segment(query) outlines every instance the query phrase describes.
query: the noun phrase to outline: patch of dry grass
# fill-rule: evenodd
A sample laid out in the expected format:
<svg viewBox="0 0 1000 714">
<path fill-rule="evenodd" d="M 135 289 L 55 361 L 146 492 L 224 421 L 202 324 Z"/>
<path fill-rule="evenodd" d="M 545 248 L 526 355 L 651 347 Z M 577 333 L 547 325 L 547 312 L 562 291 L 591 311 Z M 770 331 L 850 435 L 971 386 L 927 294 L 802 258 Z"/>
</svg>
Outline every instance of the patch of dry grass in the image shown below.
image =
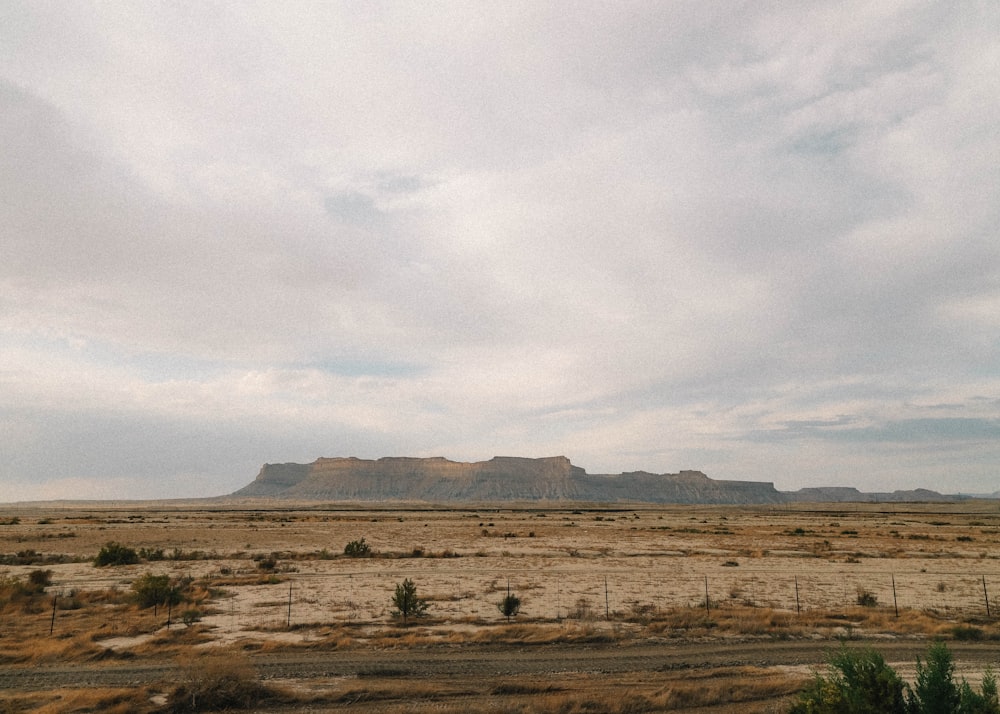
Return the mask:
<svg viewBox="0 0 1000 714">
<path fill-rule="evenodd" d="M 106 650 L 94 644 L 89 633 L 75 634 L 63 634 L 56 637 L 39 638 L 29 642 L 8 642 L 8 637 L 0 641 L 0 664 L 43 664 L 69 662 L 80 662 L 102 660 L 110 655 Z"/>
<path fill-rule="evenodd" d="M 82 688 L 60 689 L 42 692 L 0 694 L 0 710 L 6 714 L 13 714 L 23 712 L 33 712 L 37 714 L 67 714 L 100 712 L 104 714 L 150 714 L 159 708 L 152 702 L 150 690 L 144 687 L 116 689 L 112 688 Z"/>
</svg>

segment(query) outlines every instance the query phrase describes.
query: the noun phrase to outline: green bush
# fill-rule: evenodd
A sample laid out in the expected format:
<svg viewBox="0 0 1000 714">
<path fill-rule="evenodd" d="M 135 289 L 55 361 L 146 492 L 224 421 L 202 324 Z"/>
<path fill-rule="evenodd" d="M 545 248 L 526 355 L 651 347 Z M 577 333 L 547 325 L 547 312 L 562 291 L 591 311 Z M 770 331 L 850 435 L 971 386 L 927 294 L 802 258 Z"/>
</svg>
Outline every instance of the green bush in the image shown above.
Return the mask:
<svg viewBox="0 0 1000 714">
<path fill-rule="evenodd" d="M 137 564 L 139 561 L 139 556 L 135 550 L 113 541 L 109 541 L 101 549 L 96 557 L 93 564 L 97 567 Z"/>
<path fill-rule="evenodd" d="M 277 567 L 278 563 L 275 557 L 263 557 L 257 561 L 257 565 L 258 569 L 268 572 L 273 572 Z"/>
<path fill-rule="evenodd" d="M 985 633 L 981 628 L 970 625 L 956 625 L 951 630 L 953 636 L 956 640 L 965 641 L 982 641 L 985 637 Z"/>
<path fill-rule="evenodd" d="M 364 536 L 358 540 L 351 541 L 344 547 L 344 554 L 349 557 L 371 557 L 371 546 L 366 542 Z"/>
<path fill-rule="evenodd" d="M 988 670 L 979 691 L 974 690 L 964 679 L 956 684 L 951 653 L 943 643 L 937 642 L 928 649 L 926 665 L 918 659 L 916 683 L 912 690 L 885 661 L 880 654 L 870 649 L 843 649 L 830 656 L 826 675 L 817 673 L 811 682 L 800 694 L 798 700 L 790 710 L 791 714 L 1000 714 L 996 677 Z"/>
<path fill-rule="evenodd" d="M 156 607 L 162 605 L 176 605 L 181 601 L 180 588 L 172 584 L 168 575 L 154 575 L 150 573 L 145 573 L 134 581 L 131 586 L 135 599 L 140 608 Z"/>
<path fill-rule="evenodd" d="M 906 685 L 892 668 L 887 665 L 881 655 L 871 649 L 853 649 L 843 648 L 829 657 L 827 676 L 817 675 L 807 689 L 802 692 L 798 701 L 791 710 L 792 714 L 906 714 Z"/>
<path fill-rule="evenodd" d="M 38 569 L 29 573 L 28 580 L 30 586 L 33 591 L 37 593 L 42 593 L 47 586 L 51 585 L 51 579 L 53 571 L 48 569 L 44 570 Z"/>
<path fill-rule="evenodd" d="M 508 591 L 507 595 L 496 605 L 498 609 L 506 618 L 508 622 L 519 613 L 521 605 L 521 600 L 516 595 L 512 594 Z"/>
<path fill-rule="evenodd" d="M 877 595 L 863 588 L 858 588 L 856 603 L 860 606 L 867 607 L 876 607 L 878 603 Z"/>
<path fill-rule="evenodd" d="M 1000 700 L 998 694 L 996 677 L 991 670 L 987 670 L 984 675 L 980 692 L 974 691 L 968 683 L 963 680 L 960 689 L 960 714 L 995 714 L 1000 711 Z"/>
</svg>

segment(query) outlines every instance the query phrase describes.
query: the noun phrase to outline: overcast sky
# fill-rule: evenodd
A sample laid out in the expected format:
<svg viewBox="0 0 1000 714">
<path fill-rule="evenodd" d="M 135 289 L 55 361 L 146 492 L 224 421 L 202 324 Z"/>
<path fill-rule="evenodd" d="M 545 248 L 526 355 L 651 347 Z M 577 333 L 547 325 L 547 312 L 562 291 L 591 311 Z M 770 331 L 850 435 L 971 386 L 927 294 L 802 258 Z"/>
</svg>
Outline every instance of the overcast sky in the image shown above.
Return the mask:
<svg viewBox="0 0 1000 714">
<path fill-rule="evenodd" d="M 846 484 L 868 491 L 923 487 L 949 492 L 990 492 L 1000 488 L 1000 8 L 998 2 L 537 2 L 49 2 L 1 0 L 0 25 L 0 499 L 192 497 L 225 494 L 252 481 L 261 464 L 340 456 L 443 456 L 455 460 L 564 455 L 591 473 L 703 471 L 712 478 L 773 481 L 779 489 Z"/>
</svg>

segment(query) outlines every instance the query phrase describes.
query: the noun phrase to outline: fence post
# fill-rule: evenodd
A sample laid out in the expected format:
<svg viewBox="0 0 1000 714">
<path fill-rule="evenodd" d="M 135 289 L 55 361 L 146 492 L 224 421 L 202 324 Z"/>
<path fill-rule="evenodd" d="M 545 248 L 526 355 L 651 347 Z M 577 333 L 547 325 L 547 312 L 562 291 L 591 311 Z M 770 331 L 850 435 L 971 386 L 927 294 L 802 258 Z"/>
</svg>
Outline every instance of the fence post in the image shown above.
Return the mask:
<svg viewBox="0 0 1000 714">
<path fill-rule="evenodd" d="M 56 595 L 53 595 L 52 607 L 52 611 L 50 625 L 50 636 L 53 634 L 55 618 L 56 617 L 57 597 Z"/>
<path fill-rule="evenodd" d="M 894 573 L 891 574 L 892 582 L 892 589 L 893 595 L 895 616 L 897 619 L 899 615 L 898 610 L 898 604 L 894 577 Z"/>
<path fill-rule="evenodd" d="M 292 604 L 292 584 L 290 580 L 289 586 L 288 603 L 287 608 L 286 629 L 290 629 L 291 608 Z"/>
<path fill-rule="evenodd" d="M 609 604 L 608 581 L 606 575 L 604 579 L 605 589 L 606 613 L 606 620 L 610 620 Z"/>
<path fill-rule="evenodd" d="M 797 574 L 794 578 L 795 592 L 796 608 L 797 614 L 801 614 L 800 602 L 799 593 L 799 588 L 797 578 Z"/>
<path fill-rule="evenodd" d="M 710 617 L 710 605 L 708 584 L 708 580 L 707 575 L 704 576 L 705 594 L 706 617 Z"/>
<path fill-rule="evenodd" d="M 983 574 L 982 579 L 986 609 L 987 617 L 991 617 L 990 608 L 987 587 L 985 577 Z"/>
</svg>

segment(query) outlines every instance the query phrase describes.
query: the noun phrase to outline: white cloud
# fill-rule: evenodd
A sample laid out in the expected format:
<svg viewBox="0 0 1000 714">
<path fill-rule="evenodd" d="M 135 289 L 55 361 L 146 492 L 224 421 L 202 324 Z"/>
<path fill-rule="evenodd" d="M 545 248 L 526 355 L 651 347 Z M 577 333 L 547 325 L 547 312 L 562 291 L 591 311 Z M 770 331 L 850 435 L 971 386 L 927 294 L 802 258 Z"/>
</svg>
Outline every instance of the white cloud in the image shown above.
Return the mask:
<svg viewBox="0 0 1000 714">
<path fill-rule="evenodd" d="M 589 470 L 702 468 L 716 477 L 783 479 L 800 485 L 849 477 L 870 467 L 873 484 L 934 483 L 934 474 L 967 460 L 966 491 L 988 482 L 989 448 L 946 440 L 946 430 L 990 422 L 999 345 L 988 337 L 1000 266 L 997 244 L 1000 134 L 990 111 L 1000 98 L 995 8 L 878 3 L 775 8 L 699 2 L 656 5 L 638 2 L 583 8 L 531 2 L 497 7 L 392 3 L 360 9 L 349 4 L 115 5 L 9 3 L 0 12 L 0 224 L 6 254 L 0 268 L 0 420 L 18 426 L 0 437 L 22 484 L 62 481 L 68 491 L 120 477 L 119 490 L 138 496 L 152 493 L 151 476 L 229 485 L 251 477 L 254 463 L 337 455 L 437 454 L 457 458 L 564 453 Z M 940 430 L 916 429 L 926 446 L 904 461 L 862 436 L 930 422 L 923 403 L 952 404 Z M 43 453 L 45 441 L 65 447 L 59 460 Z M 815 438 L 839 430 L 857 443 Z M 790 429 L 808 421 L 835 426 Z"/>
</svg>

